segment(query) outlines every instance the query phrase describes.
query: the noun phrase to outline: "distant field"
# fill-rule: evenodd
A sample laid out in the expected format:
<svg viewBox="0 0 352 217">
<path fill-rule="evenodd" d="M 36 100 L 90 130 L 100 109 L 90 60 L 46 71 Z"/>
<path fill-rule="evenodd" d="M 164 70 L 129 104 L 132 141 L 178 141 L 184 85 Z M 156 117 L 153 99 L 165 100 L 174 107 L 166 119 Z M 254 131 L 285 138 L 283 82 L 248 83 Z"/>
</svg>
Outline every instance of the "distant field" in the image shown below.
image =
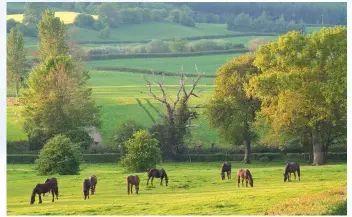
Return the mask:
<svg viewBox="0 0 352 217">
<path fill-rule="evenodd" d="M 234 215 L 264 215 L 270 210 L 269 214 L 292 215 L 320 215 L 326 211 L 330 205 L 336 204 L 347 198 L 347 163 L 314 167 L 301 163 L 301 181 L 295 180 L 284 183 L 283 178 L 284 162 L 270 163 L 264 164 L 255 162 L 245 167 L 250 170 L 254 180 L 254 188 L 238 187 L 235 174 L 239 168 L 243 169 L 244 165 L 237 162 L 232 162 L 232 179 L 220 180 L 220 166 L 222 162 L 193 162 L 191 163 L 165 163 L 157 165 L 157 168 L 165 168 L 169 177 L 169 186 L 159 186 L 159 179 L 154 179 L 154 186 L 146 186 L 146 173 L 128 173 L 116 164 L 81 164 L 81 175 L 55 175 L 59 184 L 59 199 L 52 203 L 51 196 L 42 197 L 43 203 L 38 205 L 38 195 L 34 205 L 29 205 L 32 188 L 38 183 L 43 183 L 48 176 L 37 176 L 33 170 L 33 165 L 7 165 L 7 215 Z M 98 182 L 95 195 L 91 195 L 89 200 L 83 200 L 82 181 L 91 174 L 95 174 L 98 178 Z M 127 195 L 127 190 L 125 178 L 131 174 L 137 174 L 140 178 L 140 195 Z"/>
<path fill-rule="evenodd" d="M 73 23 L 76 16 L 81 13 L 65 11 L 63 12 L 55 12 L 55 16 L 60 18 L 60 20 L 64 22 L 66 24 L 71 24 Z M 14 14 L 10 15 L 7 15 L 7 20 L 9 19 L 13 19 L 17 21 L 18 22 L 22 22 L 23 18 L 23 14 Z M 92 14 L 93 18 L 98 19 L 98 17 L 97 15 L 93 15 Z"/>
<path fill-rule="evenodd" d="M 127 67 L 149 69 L 162 70 L 172 72 L 180 72 L 182 65 L 185 72 L 191 73 L 195 73 L 195 63 L 197 66 L 199 72 L 204 72 L 207 74 L 215 74 L 216 70 L 222 65 L 233 58 L 238 56 L 241 54 L 222 54 L 220 55 L 209 55 L 203 56 L 185 57 L 163 58 L 127 59 L 106 60 L 90 61 L 86 64 L 90 67 L 94 67 L 113 66 L 122 66 Z"/>
</svg>

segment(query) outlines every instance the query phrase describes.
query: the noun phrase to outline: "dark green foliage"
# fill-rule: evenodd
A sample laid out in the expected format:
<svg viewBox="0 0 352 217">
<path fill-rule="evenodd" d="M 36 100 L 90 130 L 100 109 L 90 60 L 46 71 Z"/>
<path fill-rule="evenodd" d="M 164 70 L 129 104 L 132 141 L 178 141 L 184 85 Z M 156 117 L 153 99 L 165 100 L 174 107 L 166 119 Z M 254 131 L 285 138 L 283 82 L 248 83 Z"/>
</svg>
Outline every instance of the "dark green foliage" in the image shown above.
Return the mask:
<svg viewBox="0 0 352 217">
<path fill-rule="evenodd" d="M 121 163 L 128 171 L 140 172 L 145 171 L 149 168 L 155 167 L 160 161 L 161 155 L 159 146 L 158 141 L 151 136 L 146 130 L 142 130 L 134 133 L 132 138 L 125 142 L 125 146 L 127 149 L 127 154 L 122 158 Z"/>
<path fill-rule="evenodd" d="M 7 33 L 10 33 L 11 28 L 17 27 L 15 26 L 21 23 L 17 22 L 13 19 L 9 19 L 9 21 L 8 19 L 6 25 L 7 29 Z"/>
<path fill-rule="evenodd" d="M 110 34 L 110 29 L 107 25 L 105 28 L 100 30 L 100 34 L 99 37 L 103 39 L 105 39 L 109 38 Z"/>
<path fill-rule="evenodd" d="M 40 2 L 26 2 L 24 8 L 23 20 L 23 24 L 28 25 L 37 25 L 41 18 L 42 12 L 44 12 L 48 7 L 48 3 Z"/>
<path fill-rule="evenodd" d="M 122 22 L 122 23 L 127 24 L 138 24 L 143 22 L 143 11 L 139 8 L 129 8 L 125 9 L 122 9 L 119 11 Z"/>
<path fill-rule="evenodd" d="M 110 146 L 112 146 L 116 148 L 120 156 L 124 156 L 126 154 L 127 150 L 125 146 L 125 142 L 131 138 L 132 138 L 133 134 L 138 131 L 144 129 L 144 127 L 136 122 L 132 120 L 127 120 L 122 122 L 121 122 L 114 131 L 110 139 Z"/>
<path fill-rule="evenodd" d="M 92 28 L 98 31 L 103 29 L 107 27 L 107 23 L 106 23 L 102 20 L 101 19 L 97 19 L 97 21 L 96 19 L 92 25 Z"/>
<path fill-rule="evenodd" d="M 106 23 L 112 28 L 117 27 L 121 24 L 121 17 L 118 11 L 118 8 L 116 3 L 110 2 L 105 2 L 103 3 L 97 7 L 97 13 L 99 17 L 99 19 L 103 20 Z"/>
<path fill-rule="evenodd" d="M 37 37 L 38 33 L 38 29 L 37 29 L 36 25 L 30 25 L 18 24 L 17 26 L 24 36 L 29 37 Z"/>
<path fill-rule="evenodd" d="M 67 175 L 74 175 L 79 174 L 80 170 L 79 166 L 82 160 L 82 157 L 80 151 L 79 146 L 71 141 L 68 137 L 59 134 L 50 139 L 44 146 L 40 152 L 38 158 L 35 162 L 37 168 L 35 168 L 39 175 L 50 175 L 54 174 Z"/>
<path fill-rule="evenodd" d="M 93 24 L 94 22 L 95 24 L 95 22 L 94 18 L 91 15 L 87 14 L 82 14 L 84 13 L 80 14 L 76 16 L 73 24 L 79 27 L 84 28 L 92 28 Z"/>
<path fill-rule="evenodd" d="M 163 9 L 153 9 L 151 12 L 151 19 L 154 21 L 163 21 L 168 17 L 168 13 L 167 10 Z"/>
<path fill-rule="evenodd" d="M 325 213 L 322 215 L 335 215 L 342 216 L 346 215 L 347 217 L 347 200 L 345 200 L 336 205 L 329 208 L 329 210 Z"/>
</svg>

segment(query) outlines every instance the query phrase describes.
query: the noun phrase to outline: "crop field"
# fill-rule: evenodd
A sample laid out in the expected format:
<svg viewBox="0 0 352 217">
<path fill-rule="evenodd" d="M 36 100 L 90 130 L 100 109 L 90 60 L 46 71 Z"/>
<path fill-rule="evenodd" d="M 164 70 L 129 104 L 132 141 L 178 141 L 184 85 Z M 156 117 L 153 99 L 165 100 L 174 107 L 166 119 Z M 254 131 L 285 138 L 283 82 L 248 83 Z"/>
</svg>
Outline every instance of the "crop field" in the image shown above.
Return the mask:
<svg viewBox="0 0 352 217">
<path fill-rule="evenodd" d="M 81 13 L 65 11 L 60 11 L 62 12 L 55 12 L 55 16 L 60 18 L 60 20 L 64 22 L 66 24 L 72 24 L 77 15 Z M 9 19 L 13 19 L 18 22 L 22 22 L 23 18 L 23 14 L 10 14 L 12 15 L 7 15 L 7 20 Z M 94 19 L 98 19 L 98 16 L 96 15 L 92 15 Z"/>
<path fill-rule="evenodd" d="M 59 200 L 51 203 L 51 196 L 42 197 L 43 203 L 39 205 L 37 195 L 35 204 L 29 205 L 31 193 L 36 184 L 46 181 L 47 176 L 37 176 L 33 170 L 34 165 L 7 165 L 7 215 L 14 215 L 249 215 L 280 214 L 284 211 L 284 215 L 318 215 L 324 213 L 328 208 L 329 204 L 335 204 L 346 199 L 346 188 L 347 168 L 346 164 L 338 164 L 315 167 L 301 165 L 301 181 L 295 180 L 284 183 L 282 173 L 284 169 L 284 162 L 276 163 L 246 165 L 254 177 L 254 188 L 237 187 L 236 171 L 244 165 L 232 162 L 232 179 L 221 180 L 219 173 L 221 162 L 212 162 L 210 163 L 165 163 L 157 167 L 164 167 L 169 177 L 169 183 L 168 187 L 159 185 L 159 179 L 154 179 L 154 186 L 146 186 L 146 173 L 134 173 L 141 178 L 139 195 L 127 195 L 125 176 L 131 175 L 115 164 L 85 164 L 81 166 L 81 175 L 56 176 L 59 186 Z M 89 200 L 83 200 L 82 184 L 83 179 L 94 173 L 98 178 L 98 182 L 95 195 L 91 195 Z"/>
</svg>

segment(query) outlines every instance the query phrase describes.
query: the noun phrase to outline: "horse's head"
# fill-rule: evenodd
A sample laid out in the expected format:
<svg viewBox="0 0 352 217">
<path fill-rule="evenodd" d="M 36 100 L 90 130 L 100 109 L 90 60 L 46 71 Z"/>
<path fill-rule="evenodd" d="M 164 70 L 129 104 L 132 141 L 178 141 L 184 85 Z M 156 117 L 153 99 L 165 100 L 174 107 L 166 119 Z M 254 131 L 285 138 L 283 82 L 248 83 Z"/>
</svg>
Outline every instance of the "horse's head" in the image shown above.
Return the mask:
<svg viewBox="0 0 352 217">
<path fill-rule="evenodd" d="M 33 204 L 35 201 L 35 194 L 34 196 L 32 195 L 31 197 L 30 204 Z"/>
<path fill-rule="evenodd" d="M 284 178 L 284 182 L 286 182 L 288 178 L 288 174 L 283 173 L 285 174 L 283 174 Z"/>
<path fill-rule="evenodd" d="M 225 178 L 225 173 L 223 172 L 220 173 L 222 180 L 226 179 Z"/>
<path fill-rule="evenodd" d="M 254 186 L 254 182 L 253 179 L 251 179 L 250 178 L 249 183 L 252 188 Z"/>
<path fill-rule="evenodd" d="M 165 179 L 166 186 L 168 186 L 168 178 Z"/>
</svg>

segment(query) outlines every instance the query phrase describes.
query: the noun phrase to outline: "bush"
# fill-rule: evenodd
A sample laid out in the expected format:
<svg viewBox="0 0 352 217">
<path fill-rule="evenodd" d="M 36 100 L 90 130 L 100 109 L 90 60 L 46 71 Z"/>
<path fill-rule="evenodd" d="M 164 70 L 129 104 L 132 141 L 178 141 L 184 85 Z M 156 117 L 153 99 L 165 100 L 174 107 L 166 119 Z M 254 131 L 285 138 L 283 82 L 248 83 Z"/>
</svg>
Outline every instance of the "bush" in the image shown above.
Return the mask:
<svg viewBox="0 0 352 217">
<path fill-rule="evenodd" d="M 110 28 L 108 27 L 103 28 L 105 29 L 100 30 L 100 34 L 99 37 L 103 39 L 105 39 L 109 38 L 110 34 Z"/>
<path fill-rule="evenodd" d="M 266 156 L 264 157 L 259 158 L 259 161 L 262 162 L 268 162 L 269 160 L 270 159 Z"/>
<path fill-rule="evenodd" d="M 40 152 L 38 158 L 35 162 L 37 172 L 41 175 L 50 175 L 54 174 L 67 175 L 72 175 L 79 174 L 80 168 L 79 168 L 82 158 L 80 151 L 80 147 L 76 144 L 72 142 L 69 138 L 63 135 L 59 134 L 50 139 L 44 146 Z"/>
<path fill-rule="evenodd" d="M 107 27 L 107 24 L 103 21 L 101 19 L 97 19 L 97 21 L 96 19 L 92 25 L 92 28 L 98 31 L 103 29 Z"/>
<path fill-rule="evenodd" d="M 132 120 L 128 120 L 121 122 L 114 132 L 110 139 L 110 146 L 115 147 L 120 155 L 120 156 L 124 156 L 127 151 L 127 149 L 125 146 L 125 142 L 132 138 L 133 134 L 138 131 L 143 129 L 145 128 L 141 125 Z"/>
<path fill-rule="evenodd" d="M 126 141 L 125 145 L 127 149 L 127 153 L 125 157 L 121 160 L 121 164 L 128 170 L 137 172 L 146 171 L 148 168 L 155 167 L 157 163 L 159 163 L 161 158 L 161 154 L 159 146 L 158 141 L 151 136 L 146 130 L 142 130 L 134 133 L 132 138 Z"/>
<path fill-rule="evenodd" d="M 95 22 L 94 18 L 90 15 L 88 14 L 79 14 L 79 16 L 78 14 L 74 20 L 74 23 L 73 24 L 79 27 L 84 28 L 91 28 L 93 27 L 93 23 Z"/>
<path fill-rule="evenodd" d="M 146 45 L 146 49 L 148 53 L 166 53 L 170 52 L 169 45 L 161 40 L 153 40 Z"/>
<path fill-rule="evenodd" d="M 37 37 L 38 33 L 37 27 L 35 25 L 31 25 L 29 26 L 22 24 L 20 24 L 18 25 L 20 30 L 24 36 L 31 37 Z"/>
</svg>

